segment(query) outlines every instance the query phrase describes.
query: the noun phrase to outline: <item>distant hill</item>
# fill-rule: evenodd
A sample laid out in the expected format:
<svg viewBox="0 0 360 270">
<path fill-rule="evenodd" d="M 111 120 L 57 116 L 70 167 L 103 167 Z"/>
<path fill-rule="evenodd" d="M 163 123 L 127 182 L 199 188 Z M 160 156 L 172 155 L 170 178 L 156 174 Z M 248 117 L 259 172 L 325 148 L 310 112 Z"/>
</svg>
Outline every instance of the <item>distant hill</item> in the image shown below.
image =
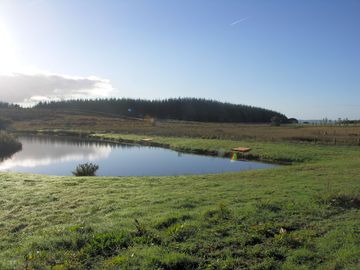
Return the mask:
<svg viewBox="0 0 360 270">
<path fill-rule="evenodd" d="M 175 98 L 160 100 L 124 99 L 107 99 L 85 100 L 74 100 L 51 102 L 42 102 L 35 106 L 34 109 L 77 110 L 77 111 L 115 115 L 119 116 L 138 117 L 150 117 L 160 119 L 169 119 L 189 121 L 212 122 L 235 122 L 258 123 L 269 123 L 272 117 L 276 116 L 286 122 L 287 118 L 284 114 L 270 110 L 251 106 L 226 103 L 211 100 L 192 98 Z"/>
</svg>

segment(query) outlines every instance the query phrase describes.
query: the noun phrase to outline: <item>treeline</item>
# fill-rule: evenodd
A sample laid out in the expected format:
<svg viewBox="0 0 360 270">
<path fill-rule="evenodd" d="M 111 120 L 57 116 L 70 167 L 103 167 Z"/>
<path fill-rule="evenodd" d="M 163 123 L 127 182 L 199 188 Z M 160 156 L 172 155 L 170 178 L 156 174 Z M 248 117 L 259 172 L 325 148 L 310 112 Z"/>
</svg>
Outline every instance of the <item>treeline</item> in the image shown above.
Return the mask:
<svg viewBox="0 0 360 270">
<path fill-rule="evenodd" d="M 356 125 L 360 124 L 360 120 L 353 120 L 345 119 L 343 120 L 339 119 L 339 120 L 334 123 L 336 123 L 342 125 Z"/>
<path fill-rule="evenodd" d="M 72 110 L 93 113 L 104 113 L 118 116 L 139 117 L 151 117 L 159 119 L 169 119 L 189 121 L 212 122 L 236 122 L 259 123 L 267 123 L 275 116 L 279 117 L 283 122 L 287 122 L 287 117 L 280 113 L 270 110 L 256 107 L 226 103 L 211 100 L 192 98 L 176 98 L 160 100 L 126 99 L 106 99 L 84 100 L 75 100 L 47 102 L 42 102 L 35 106 L 35 109 Z"/>
<path fill-rule="evenodd" d="M 18 105 L 5 102 L 0 101 L 0 109 L 3 108 L 7 109 L 10 108 L 19 108 L 20 106 Z"/>
</svg>

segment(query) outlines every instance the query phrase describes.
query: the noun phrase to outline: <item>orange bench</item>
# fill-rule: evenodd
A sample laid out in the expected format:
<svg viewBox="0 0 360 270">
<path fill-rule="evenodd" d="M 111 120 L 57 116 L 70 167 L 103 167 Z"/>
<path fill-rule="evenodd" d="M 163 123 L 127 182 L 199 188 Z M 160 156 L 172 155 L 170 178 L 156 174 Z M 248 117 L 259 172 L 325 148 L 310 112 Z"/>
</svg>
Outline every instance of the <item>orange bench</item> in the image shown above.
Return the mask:
<svg viewBox="0 0 360 270">
<path fill-rule="evenodd" d="M 241 147 L 235 147 L 230 149 L 233 151 L 238 152 L 247 152 L 251 151 L 251 148 Z"/>
</svg>

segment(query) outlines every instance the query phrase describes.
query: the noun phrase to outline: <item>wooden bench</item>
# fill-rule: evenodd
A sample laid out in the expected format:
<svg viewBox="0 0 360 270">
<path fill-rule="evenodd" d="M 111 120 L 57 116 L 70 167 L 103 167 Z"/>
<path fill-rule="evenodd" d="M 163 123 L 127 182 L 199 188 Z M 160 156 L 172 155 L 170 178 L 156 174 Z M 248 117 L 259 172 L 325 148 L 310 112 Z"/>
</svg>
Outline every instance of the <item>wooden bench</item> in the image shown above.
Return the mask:
<svg viewBox="0 0 360 270">
<path fill-rule="evenodd" d="M 251 151 L 251 148 L 241 147 L 235 147 L 230 149 L 232 150 L 230 151 L 239 152 L 247 152 Z"/>
</svg>

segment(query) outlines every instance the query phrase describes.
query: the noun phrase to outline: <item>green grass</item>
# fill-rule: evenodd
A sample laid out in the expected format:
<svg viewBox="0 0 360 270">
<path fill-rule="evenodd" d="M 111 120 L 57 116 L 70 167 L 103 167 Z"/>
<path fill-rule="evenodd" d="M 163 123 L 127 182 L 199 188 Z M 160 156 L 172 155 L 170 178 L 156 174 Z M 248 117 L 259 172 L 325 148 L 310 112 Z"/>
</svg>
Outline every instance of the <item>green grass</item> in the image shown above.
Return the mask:
<svg viewBox="0 0 360 270">
<path fill-rule="evenodd" d="M 175 150 L 191 152 L 199 152 L 206 151 L 210 152 L 214 151 L 220 154 L 228 152 L 234 147 L 241 146 L 250 147 L 253 151 L 243 154 L 243 158 L 256 158 L 263 161 L 278 162 L 287 161 L 297 163 L 322 161 L 327 160 L 336 160 L 345 157 L 357 156 L 360 150 L 360 147 L 343 146 L 331 147 L 322 145 L 303 143 L 265 142 L 261 142 L 249 140 L 238 141 L 230 140 L 204 139 L 177 137 L 168 137 L 152 136 L 153 141 L 151 142 L 165 145 Z M 92 137 L 114 141 L 138 142 L 147 137 L 139 135 L 115 134 L 93 134 Z"/>
<path fill-rule="evenodd" d="M 252 155 L 271 161 L 289 160 L 294 164 L 290 166 L 281 166 L 273 169 L 209 175 L 156 177 L 59 177 L 6 173 L 0 174 L 0 269 L 208 269 L 358 269 L 360 254 L 360 178 L 360 149 L 356 147 L 347 147 L 281 143 L 239 142 L 233 141 L 154 137 L 154 141 L 176 149 L 188 150 L 227 151 L 234 146 L 248 146 L 253 148 Z M 140 140 L 142 136 L 122 135 L 95 135 L 107 139 Z"/>
</svg>

